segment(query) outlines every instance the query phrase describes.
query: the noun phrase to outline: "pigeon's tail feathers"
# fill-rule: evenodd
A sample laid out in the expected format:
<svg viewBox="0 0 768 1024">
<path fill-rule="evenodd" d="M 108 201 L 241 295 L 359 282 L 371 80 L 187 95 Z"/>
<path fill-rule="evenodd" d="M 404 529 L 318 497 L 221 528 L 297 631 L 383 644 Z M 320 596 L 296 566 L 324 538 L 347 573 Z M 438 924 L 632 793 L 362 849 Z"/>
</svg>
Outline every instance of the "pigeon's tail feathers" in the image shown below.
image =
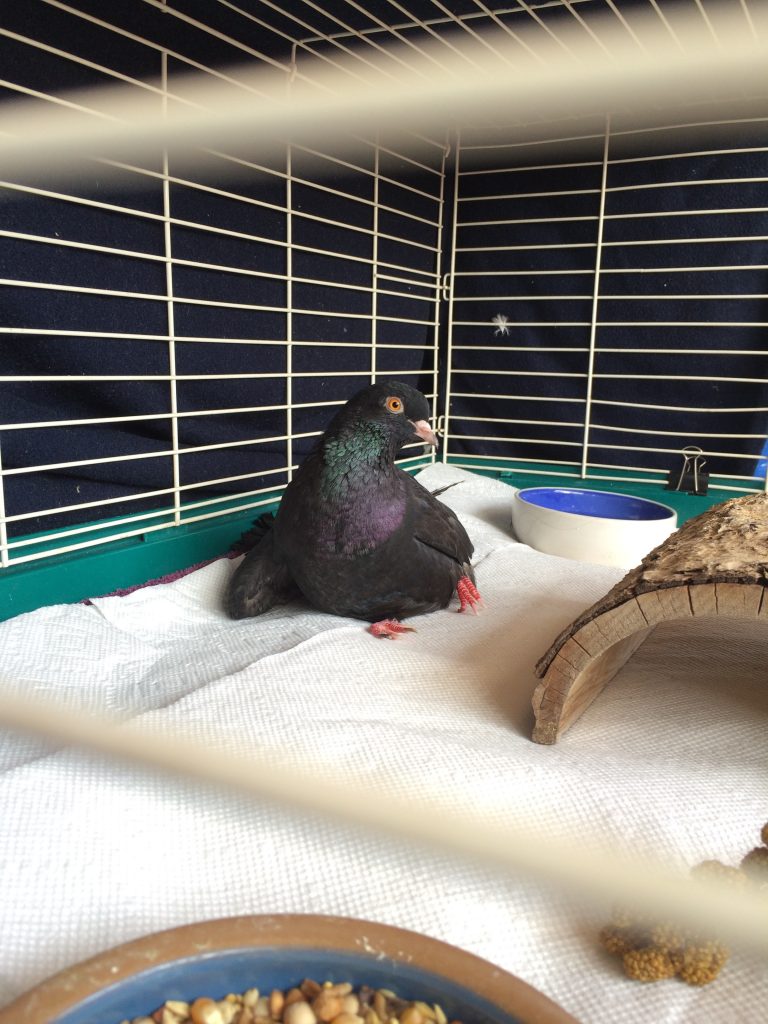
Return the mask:
<svg viewBox="0 0 768 1024">
<path fill-rule="evenodd" d="M 245 557 L 234 573 L 228 585 L 224 603 L 227 614 L 234 619 L 257 616 L 265 612 L 275 605 L 283 604 L 298 596 L 299 592 L 286 564 L 274 549 L 273 536 L 270 530 L 262 539 Z"/>
<path fill-rule="evenodd" d="M 243 533 L 231 546 L 228 552 L 228 556 L 234 556 L 246 553 L 253 549 L 272 527 L 275 517 L 273 513 L 268 512 L 261 515 L 253 521 L 251 528 Z"/>
</svg>

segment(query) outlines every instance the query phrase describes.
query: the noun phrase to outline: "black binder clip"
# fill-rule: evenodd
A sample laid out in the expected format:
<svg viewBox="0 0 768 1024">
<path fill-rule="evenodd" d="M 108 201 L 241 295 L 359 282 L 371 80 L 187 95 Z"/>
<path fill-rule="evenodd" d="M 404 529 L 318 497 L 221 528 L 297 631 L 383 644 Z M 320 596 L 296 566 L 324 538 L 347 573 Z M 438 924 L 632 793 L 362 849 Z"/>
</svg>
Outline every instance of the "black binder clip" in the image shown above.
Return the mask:
<svg viewBox="0 0 768 1024">
<path fill-rule="evenodd" d="M 668 482 L 665 489 L 672 491 L 685 492 L 692 495 L 706 495 L 708 491 L 709 472 L 702 472 L 702 467 L 706 465 L 701 447 L 689 446 L 682 450 L 683 460 L 683 467 L 678 471 L 673 469 L 669 471 Z"/>
</svg>

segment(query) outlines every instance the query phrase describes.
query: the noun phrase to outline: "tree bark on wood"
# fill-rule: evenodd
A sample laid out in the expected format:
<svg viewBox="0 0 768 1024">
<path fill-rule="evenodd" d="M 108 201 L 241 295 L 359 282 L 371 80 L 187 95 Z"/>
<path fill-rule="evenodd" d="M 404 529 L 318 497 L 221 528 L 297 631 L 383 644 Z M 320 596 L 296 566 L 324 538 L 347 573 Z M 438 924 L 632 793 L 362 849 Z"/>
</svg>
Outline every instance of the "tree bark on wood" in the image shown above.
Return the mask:
<svg viewBox="0 0 768 1024">
<path fill-rule="evenodd" d="M 768 494 L 753 494 L 719 503 L 682 525 L 679 530 L 646 556 L 638 567 L 632 570 L 602 598 L 584 612 L 560 634 L 536 665 L 536 675 L 542 679 L 533 695 L 535 722 L 533 741 L 552 744 L 577 719 L 660 622 L 710 616 L 762 619 L 768 625 L 768 599 L 764 599 L 768 582 Z"/>
</svg>

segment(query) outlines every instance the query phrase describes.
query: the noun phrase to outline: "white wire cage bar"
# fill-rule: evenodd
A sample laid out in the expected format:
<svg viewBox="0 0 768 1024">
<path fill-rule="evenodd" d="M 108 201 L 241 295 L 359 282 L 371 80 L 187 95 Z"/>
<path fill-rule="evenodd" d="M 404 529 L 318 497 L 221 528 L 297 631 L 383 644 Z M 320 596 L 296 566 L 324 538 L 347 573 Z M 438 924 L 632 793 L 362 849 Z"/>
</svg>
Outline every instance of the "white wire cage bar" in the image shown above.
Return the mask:
<svg viewBox="0 0 768 1024">
<path fill-rule="evenodd" d="M 456 131 L 352 132 L 345 146 L 291 138 L 279 151 L 202 144 L 199 164 L 167 145 L 138 160 L 95 158 L 81 180 L 57 183 L 11 174 L 1 184 L 0 247 L 7 251 L 0 287 L 13 316 L 0 326 L 0 345 L 30 354 L 0 378 L 11 400 L 0 427 L 0 553 L 3 567 L 35 561 L 273 504 L 329 416 L 359 384 L 389 375 L 418 383 L 443 415 L 442 459 L 470 467 L 599 480 L 664 481 L 664 461 L 694 441 L 717 466 L 713 489 L 748 490 L 766 486 L 757 469 L 765 442 L 764 328 L 768 325 L 764 249 L 768 234 L 768 148 L 764 143 L 765 111 L 723 118 L 694 109 L 688 119 L 574 118 L 561 122 L 481 119 Z M 121 85 L 165 111 L 200 108 L 179 85 L 189 69 L 261 102 L 278 90 L 327 90 L 323 68 L 346 76 L 351 90 L 377 75 L 395 85 L 405 72 L 427 82 L 430 68 L 458 77 L 484 74 L 486 59 L 511 69 L 546 68 L 554 52 L 578 60 L 574 28 L 612 58 L 594 19 L 607 14 L 641 51 L 647 47 L 632 18 L 644 3 L 552 0 L 491 8 L 474 0 L 450 8 L 433 0 L 281 4 L 220 1 L 207 5 L 141 0 L 107 18 L 92 0 L 35 0 L 43 19 L 13 3 L 0 19 L 0 40 L 12 57 L 2 84 L 5 97 L 27 96 L 99 121 L 110 116 L 96 99 L 73 98 L 73 87 Z M 682 11 L 650 5 L 659 25 L 681 53 L 687 48 L 680 18 L 694 13 L 700 30 L 723 46 L 720 7 L 696 0 Z M 75 372 L 45 370 L 77 346 L 90 356 Z M 744 2 L 739 15 L 756 40 L 765 20 L 757 5 Z M 34 397 L 58 388 L 70 396 L 54 411 Z M 88 402 L 119 394 L 118 408 L 94 415 Z M 410 449 L 402 463 L 417 467 L 433 456 Z M 263 89 L 244 71 L 244 59 L 265 73 Z M 130 466 L 141 467 L 129 485 L 119 475 Z M 53 479 L 56 502 L 37 483 Z M 141 367 L 120 365 L 129 350 Z M 626 423 L 628 405 L 640 419 Z"/>
<path fill-rule="evenodd" d="M 390 376 L 431 382 L 424 390 L 436 397 L 438 296 L 446 141 L 420 136 L 411 150 L 386 140 L 360 139 L 359 159 L 293 144 L 272 167 L 220 150 L 215 155 L 270 183 L 267 199 L 253 194 L 251 188 L 221 187 L 187 173 L 175 173 L 167 149 L 158 168 L 120 163 L 124 175 L 161 186 L 162 207 L 149 208 L 22 181 L 6 181 L 6 192 L 107 217 L 111 214 L 162 228 L 162 241 L 136 246 L 104 244 L 101 238 L 2 228 L 1 239 L 44 246 L 47 252 L 100 260 L 100 271 L 108 280 L 110 258 L 122 269 L 125 259 L 165 269 L 152 290 L 68 283 L 65 270 L 54 265 L 46 279 L 24 279 L 19 273 L 1 279 L 5 289 L 34 289 L 46 303 L 51 293 L 165 307 L 165 331 L 89 331 L 86 311 L 79 325 L 56 328 L 31 324 L 3 328 L 7 338 L 70 338 L 82 344 L 154 342 L 168 346 L 168 372 L 113 374 L 9 374 L 0 382 L 33 388 L 40 385 L 159 384 L 168 388 L 168 404 L 136 415 L 22 418 L 3 424 L 8 436 L 25 437 L 30 430 L 55 435 L 106 428 L 168 424 L 170 444 L 104 456 L 15 463 L 3 475 L 4 491 L 18 478 L 34 478 L 47 473 L 83 472 L 152 460 L 168 465 L 169 487 L 133 488 L 132 493 L 3 513 L 2 558 L 7 567 L 167 528 L 169 510 L 178 525 L 272 504 L 295 467 L 293 448 L 316 439 L 322 427 L 302 431 L 295 421 L 304 413 L 327 415 L 344 402 L 350 387 L 380 376 L 382 362 Z M 47 5 L 149 49 L 161 60 L 161 85 L 145 82 L 28 35 L 0 27 L 3 37 L 73 65 L 155 92 L 162 103 L 175 99 L 169 59 L 237 83 L 237 77 L 72 6 L 53 2 Z M 187 346 L 283 351 L 282 365 L 265 371 L 184 373 L 178 363 Z M 194 409 L 180 407 L 178 395 L 186 382 L 245 382 L 258 380 L 280 385 L 282 402 L 196 403 Z M 269 247 L 280 270 L 254 269 L 244 249 L 240 261 L 188 258 L 178 244 L 180 230 Z M 178 278 L 182 271 L 213 271 L 222 281 L 250 279 L 279 287 L 279 302 L 246 302 L 186 293 Z M 274 466 L 186 480 L 185 468 L 191 455 L 283 446 Z M 191 333 L 180 325 L 180 311 L 189 306 L 279 316 L 264 332 Z M 210 222 L 211 207 L 201 219 L 177 215 L 179 190 L 238 204 L 245 227 Z M 189 444 L 183 424 L 236 415 L 250 418 L 253 425 L 245 436 L 217 443 Z M 52 525 L 74 514 L 84 522 L 56 528 L 53 545 L 21 532 L 45 520 Z M 300 384 L 315 380 L 341 384 L 334 397 L 301 401 Z M 286 88 L 302 73 L 295 45 L 290 62 L 267 61 L 283 74 Z M 301 257 L 322 257 L 325 273 L 302 273 L 295 262 Z M 195 30 L 239 48 L 239 42 L 196 19 Z M 339 232 L 327 245 L 318 235 L 301 238 L 302 224 Z M 314 355 L 334 352 L 336 369 L 308 369 Z M 258 424 L 271 413 L 283 416 L 283 431 L 261 430 Z M 17 82 L 6 87 L 61 103 L 67 101 Z M 424 462 L 420 450 L 403 452 L 403 464 Z M 194 501 L 195 494 L 228 485 L 223 494 Z M 359 322 L 364 331 L 350 337 L 350 321 Z M 402 340 L 391 337 L 380 325 L 403 332 Z M 259 228 L 261 213 L 269 220 L 270 231 Z M 322 334 L 307 326 L 322 321 Z M 137 508 L 117 517 L 114 509 Z M 255 60 L 267 59 L 248 47 Z"/>
</svg>

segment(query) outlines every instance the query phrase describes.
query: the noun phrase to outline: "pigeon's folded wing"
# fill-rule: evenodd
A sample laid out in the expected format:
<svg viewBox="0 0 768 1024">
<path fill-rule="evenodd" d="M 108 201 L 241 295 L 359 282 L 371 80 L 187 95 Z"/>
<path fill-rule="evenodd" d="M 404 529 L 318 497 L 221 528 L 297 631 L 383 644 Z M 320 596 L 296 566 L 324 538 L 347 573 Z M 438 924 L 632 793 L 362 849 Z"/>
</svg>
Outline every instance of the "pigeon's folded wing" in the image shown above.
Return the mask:
<svg viewBox="0 0 768 1024">
<path fill-rule="evenodd" d="M 445 555 L 464 569 L 469 566 L 473 550 L 473 546 L 463 526 L 453 511 L 447 506 L 440 502 L 427 490 L 410 476 L 409 497 L 414 503 L 415 511 L 414 535 L 418 541 Z"/>
</svg>

